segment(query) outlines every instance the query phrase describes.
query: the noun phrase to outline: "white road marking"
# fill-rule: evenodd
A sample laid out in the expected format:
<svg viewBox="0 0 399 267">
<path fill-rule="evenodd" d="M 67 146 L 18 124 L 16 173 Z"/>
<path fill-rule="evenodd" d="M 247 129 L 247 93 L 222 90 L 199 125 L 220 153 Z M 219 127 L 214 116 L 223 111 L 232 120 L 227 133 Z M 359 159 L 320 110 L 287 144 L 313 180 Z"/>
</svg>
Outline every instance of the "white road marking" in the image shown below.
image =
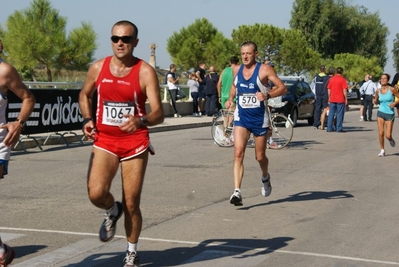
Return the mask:
<svg viewBox="0 0 399 267">
<path fill-rule="evenodd" d="M 2 242 L 6 243 L 7 241 L 18 238 L 26 235 L 22 234 L 18 234 L 8 233 L 1 233 L 0 236 L 2 240 Z"/>
<path fill-rule="evenodd" d="M 236 252 L 223 251 L 215 250 L 206 250 L 187 260 L 178 266 L 201 267 L 205 265 L 211 266 L 226 267 L 256 266 L 263 262 L 269 255 L 258 255 L 254 256 L 252 251 L 247 251 L 243 253 L 238 256 Z M 208 264 L 204 264 L 204 262 L 208 262 Z"/>
<path fill-rule="evenodd" d="M 287 254 L 307 256 L 315 257 L 336 259 L 354 261 L 369 263 L 382 264 L 391 265 L 395 265 L 399 266 L 399 262 L 385 261 L 354 257 L 336 255 L 317 253 L 306 252 L 283 250 L 273 250 L 266 248 L 255 248 L 242 246 L 224 245 L 219 246 L 225 248 L 230 248 L 246 250 L 264 251 Z M 21 231 L 33 232 L 50 233 L 67 234 L 71 235 L 90 236 L 98 236 L 98 233 L 87 233 L 66 231 L 48 230 L 36 229 L 20 228 L 4 227 L 0 227 L 0 230 Z M 145 240 L 159 242 L 174 243 L 194 245 L 206 245 L 202 242 L 197 242 L 177 240 L 163 239 L 156 238 L 140 237 L 140 240 Z M 116 235 L 115 238 L 125 238 L 125 236 L 120 236 Z"/>
</svg>

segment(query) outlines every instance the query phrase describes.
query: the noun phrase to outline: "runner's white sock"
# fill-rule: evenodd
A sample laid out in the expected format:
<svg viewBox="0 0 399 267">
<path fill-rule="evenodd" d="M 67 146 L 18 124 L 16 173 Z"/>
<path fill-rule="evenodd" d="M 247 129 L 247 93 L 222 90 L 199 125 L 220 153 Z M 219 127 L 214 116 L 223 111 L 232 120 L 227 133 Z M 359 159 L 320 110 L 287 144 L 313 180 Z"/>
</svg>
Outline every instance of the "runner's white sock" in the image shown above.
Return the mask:
<svg viewBox="0 0 399 267">
<path fill-rule="evenodd" d="M 270 176 L 268 175 L 266 175 L 266 177 L 262 175 L 262 182 L 267 182 L 268 181 Z"/>
<path fill-rule="evenodd" d="M 3 255 L 5 252 L 5 247 L 3 242 L 0 246 L 0 255 Z"/>
<path fill-rule="evenodd" d="M 106 213 L 113 216 L 117 216 L 118 214 L 118 207 L 115 201 L 113 207 L 107 210 L 106 209 Z"/>
<path fill-rule="evenodd" d="M 137 243 L 130 243 L 128 240 L 127 245 L 127 250 L 130 252 L 136 252 L 137 254 Z"/>
</svg>

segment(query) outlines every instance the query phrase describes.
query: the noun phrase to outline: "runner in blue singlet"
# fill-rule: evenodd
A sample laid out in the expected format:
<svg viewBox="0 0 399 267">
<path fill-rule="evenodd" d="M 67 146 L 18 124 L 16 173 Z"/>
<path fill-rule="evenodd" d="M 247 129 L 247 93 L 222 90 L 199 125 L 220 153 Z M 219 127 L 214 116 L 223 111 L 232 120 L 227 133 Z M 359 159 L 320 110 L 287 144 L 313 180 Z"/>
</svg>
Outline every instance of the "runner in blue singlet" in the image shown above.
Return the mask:
<svg viewBox="0 0 399 267">
<path fill-rule="evenodd" d="M 237 206 L 242 205 L 241 186 L 244 170 L 243 163 L 246 146 L 250 133 L 253 133 L 255 137 L 255 155 L 256 159 L 259 163 L 262 173 L 261 177 L 262 185 L 261 194 L 266 197 L 270 195 L 272 189 L 270 181 L 270 176 L 268 172 L 268 159 L 266 156 L 266 151 L 267 131 L 270 123 L 267 104 L 264 103 L 270 98 L 284 95 L 287 90 L 285 86 L 271 66 L 264 64 L 257 63 L 256 59 L 258 56 L 257 45 L 249 40 L 240 46 L 241 57 L 243 64 L 240 66 L 235 66 L 233 69 L 234 82 L 230 91 L 230 95 L 229 100 L 225 102 L 225 107 L 228 108 L 233 105 L 233 98 L 237 97 L 237 108 L 235 109 L 234 124 L 234 161 L 233 168 L 235 189 L 230 199 L 230 203 Z M 272 91 L 267 86 L 270 80 L 275 86 Z"/>
<path fill-rule="evenodd" d="M 243 72 L 244 65 L 241 65 L 236 77 L 235 76 L 234 84 L 237 89 L 237 108 L 235 111 L 234 126 L 240 126 L 246 128 L 256 136 L 265 136 L 270 125 L 269 118 L 269 110 L 265 102 L 258 99 L 256 93 L 261 92 L 267 92 L 271 90 L 260 82 L 259 77 L 259 69 L 262 63 L 256 63 L 252 76 L 248 79 L 244 79 Z"/>
</svg>

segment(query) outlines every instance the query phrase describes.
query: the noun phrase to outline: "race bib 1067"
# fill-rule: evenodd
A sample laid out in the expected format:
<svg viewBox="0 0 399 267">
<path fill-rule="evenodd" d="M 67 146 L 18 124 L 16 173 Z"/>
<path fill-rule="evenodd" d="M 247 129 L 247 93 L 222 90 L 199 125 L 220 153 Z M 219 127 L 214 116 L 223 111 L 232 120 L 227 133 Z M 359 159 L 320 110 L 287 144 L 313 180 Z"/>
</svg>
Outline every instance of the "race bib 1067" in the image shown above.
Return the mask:
<svg viewBox="0 0 399 267">
<path fill-rule="evenodd" d="M 132 102 L 120 102 L 104 101 L 103 104 L 103 110 L 102 123 L 106 125 L 114 126 L 118 126 L 123 123 L 127 119 L 122 115 L 129 114 L 130 114 L 134 116 L 134 103 Z"/>
</svg>

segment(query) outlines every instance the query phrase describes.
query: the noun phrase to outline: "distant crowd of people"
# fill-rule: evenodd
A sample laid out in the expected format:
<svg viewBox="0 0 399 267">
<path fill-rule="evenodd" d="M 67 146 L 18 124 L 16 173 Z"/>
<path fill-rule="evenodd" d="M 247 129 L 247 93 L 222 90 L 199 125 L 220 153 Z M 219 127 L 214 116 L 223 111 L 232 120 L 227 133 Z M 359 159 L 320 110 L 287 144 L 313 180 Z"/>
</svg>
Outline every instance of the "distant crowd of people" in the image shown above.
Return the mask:
<svg viewBox="0 0 399 267">
<path fill-rule="evenodd" d="M 378 156 L 381 157 L 385 156 L 384 139 L 386 138 L 393 148 L 396 144 L 392 136 L 392 132 L 395 116 L 394 108 L 396 107 L 399 117 L 399 83 L 399 72 L 395 75 L 391 83 L 389 83 L 390 75 L 386 73 L 381 75 L 378 85 L 372 81 L 372 75 L 366 74 L 363 83 L 359 89 L 361 104 L 359 121 L 373 121 L 373 109 L 374 105 L 378 104 L 377 119 L 379 143 L 381 150 Z M 342 76 L 343 70 L 341 67 L 335 69 L 331 67 L 327 75 L 326 68 L 323 64 L 318 74 L 314 78 L 312 82 L 314 86 L 314 92 L 316 96 L 316 101 L 314 115 L 314 129 L 324 129 L 325 125 L 325 118 L 328 114 L 327 128 L 327 132 L 334 132 L 344 133 L 343 124 L 344 115 L 348 105 L 348 85 L 345 78 Z"/>
<path fill-rule="evenodd" d="M 217 87 L 221 84 L 220 77 L 225 78 L 229 75 L 228 71 L 220 76 L 216 73 L 214 66 L 210 66 L 207 74 L 205 63 L 201 63 L 197 69 L 189 75 L 189 78 L 187 82 L 193 102 L 192 110 L 192 114 L 195 118 L 204 115 L 211 117 L 215 115 L 221 107 L 221 95 L 220 88 Z M 167 83 L 172 107 L 174 111 L 174 117 L 178 118 L 181 117 L 176 106 L 176 100 L 186 97 L 178 95 L 183 93 L 178 86 L 179 78 L 176 78 L 175 72 L 176 68 L 175 64 L 171 64 L 169 70 L 166 75 L 165 83 Z"/>
</svg>

